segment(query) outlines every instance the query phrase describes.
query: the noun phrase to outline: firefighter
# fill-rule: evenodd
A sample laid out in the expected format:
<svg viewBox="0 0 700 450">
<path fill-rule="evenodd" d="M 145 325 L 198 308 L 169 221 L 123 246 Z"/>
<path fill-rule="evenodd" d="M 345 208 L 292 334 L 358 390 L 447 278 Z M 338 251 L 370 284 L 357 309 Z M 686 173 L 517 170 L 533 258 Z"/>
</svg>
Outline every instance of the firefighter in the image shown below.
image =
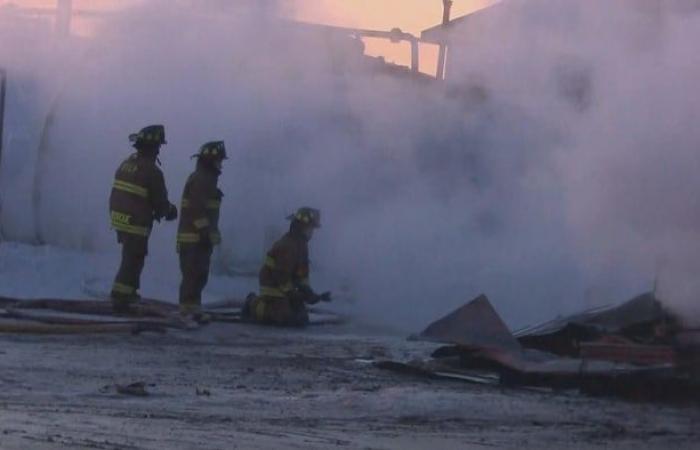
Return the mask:
<svg viewBox="0 0 700 450">
<path fill-rule="evenodd" d="M 289 230 L 268 252 L 264 263 L 259 273 L 260 293 L 259 297 L 250 297 L 243 311 L 244 318 L 261 323 L 285 326 L 305 326 L 309 322 L 306 304 L 314 304 L 320 301 L 330 301 L 331 297 L 329 292 L 319 295 L 312 290 L 309 284 L 309 267 L 308 244 L 315 230 L 320 227 L 320 211 L 304 206 L 287 219 L 291 221 Z"/>
<path fill-rule="evenodd" d="M 221 202 L 223 194 L 217 186 L 223 162 L 227 157 L 224 141 L 205 143 L 193 158 L 197 158 L 196 169 L 189 177 L 184 188 L 181 207 L 181 216 L 178 229 L 177 242 L 182 278 L 179 294 L 180 311 L 185 315 L 201 316 L 201 294 L 208 281 L 210 264 L 213 247 L 221 242 L 221 238 L 218 226 Z"/>
<path fill-rule="evenodd" d="M 112 288 L 111 297 L 115 312 L 124 313 L 132 311 L 131 307 L 140 299 L 138 292 L 140 285 L 140 279 L 148 249 L 148 241 L 154 220 L 174 221 L 178 216 L 177 208 L 169 202 L 163 174 L 159 167 L 158 155 L 162 144 L 166 144 L 164 127 L 160 125 L 154 125 L 143 128 L 140 132 L 130 135 L 129 139 L 136 151 L 123 162 L 116 171 L 115 179 L 110 198 L 111 227 L 117 232 L 117 240 L 122 246 L 122 254 L 121 263 Z"/>
</svg>

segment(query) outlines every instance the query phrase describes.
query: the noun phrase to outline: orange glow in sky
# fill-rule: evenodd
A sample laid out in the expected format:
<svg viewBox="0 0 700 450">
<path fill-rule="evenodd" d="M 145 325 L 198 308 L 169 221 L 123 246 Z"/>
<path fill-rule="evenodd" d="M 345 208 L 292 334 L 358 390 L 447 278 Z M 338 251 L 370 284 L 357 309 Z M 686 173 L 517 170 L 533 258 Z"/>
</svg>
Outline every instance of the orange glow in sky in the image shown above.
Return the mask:
<svg viewBox="0 0 700 450">
<path fill-rule="evenodd" d="M 441 23 L 443 11 L 442 0 L 294 0 L 295 9 L 291 10 L 292 16 L 298 20 L 346 27 L 381 30 L 387 31 L 395 27 L 419 37 L 421 31 Z M 410 45 L 406 43 L 393 44 L 384 39 L 365 39 L 366 53 L 372 56 L 382 56 L 388 61 L 404 65 L 410 65 Z M 496 0 L 454 0 L 451 17 L 456 18 L 493 4 Z M 437 57 L 437 46 L 423 44 L 420 51 L 421 71 L 435 75 Z"/>
<path fill-rule="evenodd" d="M 301 21 L 355 28 L 372 29 L 386 31 L 396 27 L 420 37 L 420 31 L 438 24 L 442 21 L 442 0 L 280 0 L 283 15 Z M 382 56 L 388 61 L 404 65 L 410 65 L 410 46 L 406 43 L 393 44 L 384 39 L 365 39 L 366 53 L 372 56 Z M 77 10 L 84 9 L 106 11 L 131 6 L 140 0 L 73 0 L 73 8 Z M 487 6 L 498 0 L 454 0 L 452 11 L 452 18 L 456 18 Z M 421 48 L 421 70 L 434 75 L 437 59 L 437 47 L 423 44 Z M 57 0 L 0 0 L 0 6 L 11 4 L 23 7 L 55 8 Z M 90 22 L 74 16 L 72 31 L 76 34 L 88 35 L 92 29 Z"/>
<path fill-rule="evenodd" d="M 442 22 L 442 0 L 293 0 L 294 8 L 293 13 L 295 17 L 301 20 L 348 27 L 387 30 L 397 26 L 406 32 L 418 35 L 423 30 Z M 452 8 L 452 17 L 456 18 L 491 4 L 495 0 L 454 0 Z"/>
</svg>

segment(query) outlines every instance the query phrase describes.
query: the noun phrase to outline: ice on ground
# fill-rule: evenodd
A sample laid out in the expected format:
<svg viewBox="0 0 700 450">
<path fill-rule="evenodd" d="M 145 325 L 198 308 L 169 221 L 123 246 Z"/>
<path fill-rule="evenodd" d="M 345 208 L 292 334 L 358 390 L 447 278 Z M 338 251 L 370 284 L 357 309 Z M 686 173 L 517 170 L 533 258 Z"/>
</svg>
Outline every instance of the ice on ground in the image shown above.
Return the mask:
<svg viewBox="0 0 700 450">
<path fill-rule="evenodd" d="M 552 449 L 566 448 L 675 449 L 695 448 L 698 436 L 697 410 L 587 398 L 576 395 L 490 387 L 396 375 L 359 361 L 406 357 L 429 352 L 426 343 L 408 342 L 385 336 L 349 336 L 344 326 L 293 330 L 238 324 L 214 324 L 195 330 L 133 336 L 0 336 L 0 405 L 0 447 L 4 449 L 52 448 L 209 449 L 238 447 L 256 449 L 280 448 L 345 449 L 390 448 L 485 448 Z M 145 382 L 150 396 L 135 397 L 116 394 L 112 386 Z"/>
<path fill-rule="evenodd" d="M 0 296 L 23 298 L 52 298 L 85 299 L 104 297 L 108 294 L 120 260 L 119 247 L 115 244 L 113 251 L 89 253 L 49 246 L 37 246 L 3 241 L 0 245 Z M 177 303 L 180 275 L 177 253 L 173 250 L 171 257 L 162 252 L 148 256 L 142 279 L 141 296 L 146 297 Z M 203 302 L 208 302 L 229 298 L 244 298 L 249 291 L 257 291 L 257 279 L 248 277 L 235 277 L 211 275 L 209 283 L 203 294 Z"/>
</svg>

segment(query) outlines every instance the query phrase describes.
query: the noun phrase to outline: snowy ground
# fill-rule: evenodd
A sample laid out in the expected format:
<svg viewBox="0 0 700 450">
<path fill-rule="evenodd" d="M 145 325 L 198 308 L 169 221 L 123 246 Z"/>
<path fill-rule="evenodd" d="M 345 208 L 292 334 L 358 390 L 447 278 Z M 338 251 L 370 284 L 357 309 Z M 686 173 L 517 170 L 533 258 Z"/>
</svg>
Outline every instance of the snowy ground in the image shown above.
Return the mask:
<svg viewBox="0 0 700 450">
<path fill-rule="evenodd" d="M 399 448 L 403 449 L 446 448 L 695 448 L 700 434 L 700 411 L 692 408 L 676 408 L 522 390 L 506 389 L 402 376 L 374 368 L 369 362 L 384 359 L 407 359 L 426 356 L 434 345 L 405 341 L 401 335 L 394 335 L 357 323 L 340 326 L 315 327 L 307 330 L 280 330 L 240 324 L 213 324 L 198 330 L 136 336 L 0 336 L 0 449 L 86 448 L 91 449 L 286 448 Z M 105 277 L 115 263 L 104 256 L 75 254 L 3 243 L 0 247 L 0 295 L 35 296 L 87 296 L 79 286 L 83 279 Z M 133 397 L 116 393 L 112 386 L 138 381 L 148 382 L 149 397 Z M 209 294 L 213 298 L 230 288 L 245 288 L 223 278 L 215 278 Z M 159 294 L 152 283 L 148 295 Z M 173 287 L 164 287 L 162 293 L 173 292 Z"/>
<path fill-rule="evenodd" d="M 33 246 L 9 242 L 0 242 L 0 295 L 9 297 L 32 298 L 66 298 L 85 299 L 103 296 L 108 293 L 119 264 L 119 246 L 115 243 L 111 252 L 95 253 L 85 253 L 46 246 Z M 142 280 L 141 294 L 145 297 L 156 298 L 176 303 L 179 285 L 180 273 L 176 254 L 174 248 L 169 252 L 152 250 L 147 258 Z M 232 297 L 243 298 L 248 292 L 257 290 L 257 280 L 253 278 L 235 278 L 213 275 L 203 295 L 204 302 L 214 301 Z"/>
<path fill-rule="evenodd" d="M 698 411 L 560 395 L 424 380 L 373 369 L 365 360 L 425 354 L 430 347 L 388 336 L 352 334 L 355 330 L 332 327 L 293 332 L 242 325 L 213 324 L 199 331 L 134 337 L 112 336 L 86 337 L 0 337 L 0 449 L 53 448 L 144 449 L 205 448 L 483 448 L 694 448 L 700 435 Z M 150 397 L 131 397 L 115 394 L 110 385 L 147 381 Z"/>
</svg>

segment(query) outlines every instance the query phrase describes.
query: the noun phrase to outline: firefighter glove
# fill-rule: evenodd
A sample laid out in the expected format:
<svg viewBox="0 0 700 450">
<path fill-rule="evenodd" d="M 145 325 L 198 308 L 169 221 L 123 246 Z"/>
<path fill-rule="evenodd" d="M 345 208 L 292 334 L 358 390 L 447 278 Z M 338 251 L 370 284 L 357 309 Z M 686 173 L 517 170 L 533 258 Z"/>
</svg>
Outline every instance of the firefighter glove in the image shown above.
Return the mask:
<svg viewBox="0 0 700 450">
<path fill-rule="evenodd" d="M 165 216 L 165 220 L 168 221 L 173 221 L 177 219 L 178 215 L 178 211 L 176 206 L 172 204 L 170 204 L 168 211 Z"/>
</svg>

